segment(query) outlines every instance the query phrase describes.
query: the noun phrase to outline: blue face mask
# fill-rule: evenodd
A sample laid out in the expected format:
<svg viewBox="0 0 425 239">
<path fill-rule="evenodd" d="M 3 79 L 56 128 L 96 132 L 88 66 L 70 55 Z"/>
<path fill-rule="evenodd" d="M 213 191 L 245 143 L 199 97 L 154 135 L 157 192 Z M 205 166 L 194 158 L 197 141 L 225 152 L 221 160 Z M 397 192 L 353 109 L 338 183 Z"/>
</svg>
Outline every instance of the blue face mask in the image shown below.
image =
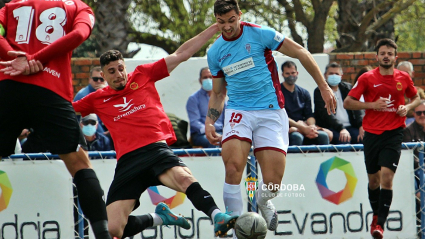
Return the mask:
<svg viewBox="0 0 425 239">
<path fill-rule="evenodd" d="M 213 86 L 212 81 L 212 79 L 210 78 L 206 78 L 208 79 L 203 79 L 202 82 L 202 88 L 206 91 L 211 91 Z"/>
<path fill-rule="evenodd" d="M 89 124 L 87 126 L 83 126 L 82 129 L 82 131 L 85 136 L 89 136 L 89 137 L 94 135 L 96 131 L 96 126 Z"/>
<path fill-rule="evenodd" d="M 328 84 L 331 86 L 337 86 L 341 81 L 341 76 L 339 75 L 329 75 L 327 79 Z"/>
</svg>

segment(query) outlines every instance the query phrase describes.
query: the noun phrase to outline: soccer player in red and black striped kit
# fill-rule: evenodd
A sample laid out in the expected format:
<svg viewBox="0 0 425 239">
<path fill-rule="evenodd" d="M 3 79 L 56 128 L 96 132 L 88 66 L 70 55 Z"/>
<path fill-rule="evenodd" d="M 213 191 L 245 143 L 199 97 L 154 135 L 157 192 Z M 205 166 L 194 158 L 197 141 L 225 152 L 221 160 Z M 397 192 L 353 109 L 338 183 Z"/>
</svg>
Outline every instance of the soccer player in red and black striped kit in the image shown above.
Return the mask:
<svg viewBox="0 0 425 239">
<path fill-rule="evenodd" d="M 4 29 L 0 38 L 0 58 L 5 62 L 1 64 L 5 66 L 0 73 L 0 158 L 8 156 L 14 152 L 16 140 L 23 128 L 34 128 L 41 137 L 53 154 L 59 154 L 73 178 L 78 191 L 79 199 L 84 214 L 90 221 L 96 239 L 111 239 L 107 226 L 107 217 L 103 193 L 96 175 L 86 154 L 81 148 L 85 143 L 71 103 L 73 95 L 72 79 L 70 63 L 72 51 L 82 43 L 90 36 L 94 23 L 94 16 L 92 10 L 83 2 L 79 0 L 54 1 L 48 0 L 12 0 L 0 10 L 0 29 Z"/>
<path fill-rule="evenodd" d="M 393 196 L 392 187 L 392 182 L 399 162 L 401 151 L 401 145 L 403 138 L 403 128 L 406 128 L 405 121 L 406 115 L 409 110 L 415 108 L 420 102 L 417 92 L 412 80 L 408 74 L 393 68 L 397 58 L 397 45 L 392 39 L 381 39 L 376 46 L 376 59 L 380 65 L 377 68 L 362 75 L 349 93 L 344 102 L 344 108 L 351 110 L 357 110 L 366 109 L 365 116 L 363 120 L 363 127 L 365 131 L 363 142 L 366 168 L 368 175 L 369 183 L 368 187 L 369 199 L 373 212 L 373 218 L 370 231 L 373 237 L 379 239 L 383 238 L 383 234 L 384 224 L 388 215 Z M 405 105 L 404 94 L 410 99 L 409 103 Z M 363 94 L 365 102 L 358 101 Z"/>
</svg>

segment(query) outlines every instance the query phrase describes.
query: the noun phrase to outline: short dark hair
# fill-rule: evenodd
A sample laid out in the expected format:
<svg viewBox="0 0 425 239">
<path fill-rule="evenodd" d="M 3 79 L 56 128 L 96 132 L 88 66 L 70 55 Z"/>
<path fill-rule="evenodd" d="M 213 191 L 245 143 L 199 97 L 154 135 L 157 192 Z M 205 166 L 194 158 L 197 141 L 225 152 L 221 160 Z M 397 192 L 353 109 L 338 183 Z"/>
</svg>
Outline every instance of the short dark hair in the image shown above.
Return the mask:
<svg viewBox="0 0 425 239">
<path fill-rule="evenodd" d="M 397 49 L 398 47 L 394 40 L 387 38 L 382 38 L 384 39 L 380 39 L 377 43 L 375 49 L 375 50 L 378 55 L 379 49 L 381 46 L 385 46 L 390 47 L 395 49 L 395 55 L 397 55 Z"/>
<path fill-rule="evenodd" d="M 359 77 L 365 73 L 371 70 L 372 70 L 374 69 L 370 66 L 369 65 L 362 67 L 356 75 L 354 80 L 354 84 L 358 81 Z"/>
<path fill-rule="evenodd" d="M 100 66 L 93 66 L 90 70 L 90 77 L 91 77 L 93 72 L 96 71 L 97 72 L 101 72 L 102 70 Z"/>
<path fill-rule="evenodd" d="M 207 69 L 209 69 L 209 67 L 204 67 L 200 69 L 199 75 L 199 79 L 203 78 L 202 77 L 202 72 Z"/>
<path fill-rule="evenodd" d="M 100 60 L 101 68 L 102 68 L 106 65 L 107 65 L 111 62 L 119 60 L 124 60 L 124 59 L 120 51 L 116 50 L 108 50 L 100 56 Z"/>
<path fill-rule="evenodd" d="M 326 74 L 329 68 L 339 68 L 342 72 L 342 70 L 341 66 L 337 63 L 335 62 L 331 62 L 333 63 L 328 64 L 325 69 L 325 73 L 323 74 Z"/>
<path fill-rule="evenodd" d="M 292 61 L 286 61 L 281 65 L 281 69 L 283 73 L 284 66 L 285 67 L 289 68 L 293 66 L 294 66 L 297 71 L 297 67 L 296 64 Z"/>
<path fill-rule="evenodd" d="M 216 1 L 214 4 L 214 15 L 218 15 L 220 16 L 225 14 L 233 10 L 235 10 L 235 11 L 238 15 L 240 11 L 239 6 L 237 0 L 216 0 Z"/>
</svg>

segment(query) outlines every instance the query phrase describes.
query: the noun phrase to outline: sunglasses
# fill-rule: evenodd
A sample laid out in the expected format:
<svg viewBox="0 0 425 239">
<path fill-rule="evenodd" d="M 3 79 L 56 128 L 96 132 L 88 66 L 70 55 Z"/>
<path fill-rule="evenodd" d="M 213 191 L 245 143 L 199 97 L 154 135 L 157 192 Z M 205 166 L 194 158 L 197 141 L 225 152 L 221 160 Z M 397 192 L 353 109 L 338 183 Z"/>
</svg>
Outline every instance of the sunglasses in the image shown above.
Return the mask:
<svg viewBox="0 0 425 239">
<path fill-rule="evenodd" d="M 90 124 L 94 126 L 95 126 L 97 122 L 93 120 L 86 120 L 88 121 L 84 121 L 81 123 L 85 126 L 88 126 L 86 125 Z"/>
<path fill-rule="evenodd" d="M 415 113 L 416 115 L 421 116 L 422 114 L 425 115 L 425 111 L 416 111 Z"/>
<path fill-rule="evenodd" d="M 100 82 L 104 82 L 104 79 L 101 77 L 92 77 L 92 78 L 94 82 L 98 82 L 100 79 Z"/>
</svg>

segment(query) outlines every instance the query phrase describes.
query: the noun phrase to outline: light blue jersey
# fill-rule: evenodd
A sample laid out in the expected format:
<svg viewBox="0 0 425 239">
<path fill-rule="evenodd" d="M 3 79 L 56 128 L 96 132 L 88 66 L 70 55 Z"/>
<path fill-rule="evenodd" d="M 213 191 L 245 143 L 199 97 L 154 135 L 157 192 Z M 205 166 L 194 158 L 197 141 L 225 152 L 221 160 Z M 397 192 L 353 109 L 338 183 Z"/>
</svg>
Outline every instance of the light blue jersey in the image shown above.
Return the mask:
<svg viewBox="0 0 425 239">
<path fill-rule="evenodd" d="M 227 93 L 229 97 L 228 105 L 228 109 L 245 110 L 279 109 L 284 108 L 284 99 L 280 89 L 280 85 L 277 65 L 272 54 L 272 50 L 278 50 L 284 40 L 284 36 L 280 33 L 271 28 L 250 23 L 245 22 L 241 22 L 241 34 L 235 39 L 228 40 L 221 35 L 207 52 L 209 68 L 214 78 L 220 78 L 224 77 L 227 83 Z"/>
</svg>

